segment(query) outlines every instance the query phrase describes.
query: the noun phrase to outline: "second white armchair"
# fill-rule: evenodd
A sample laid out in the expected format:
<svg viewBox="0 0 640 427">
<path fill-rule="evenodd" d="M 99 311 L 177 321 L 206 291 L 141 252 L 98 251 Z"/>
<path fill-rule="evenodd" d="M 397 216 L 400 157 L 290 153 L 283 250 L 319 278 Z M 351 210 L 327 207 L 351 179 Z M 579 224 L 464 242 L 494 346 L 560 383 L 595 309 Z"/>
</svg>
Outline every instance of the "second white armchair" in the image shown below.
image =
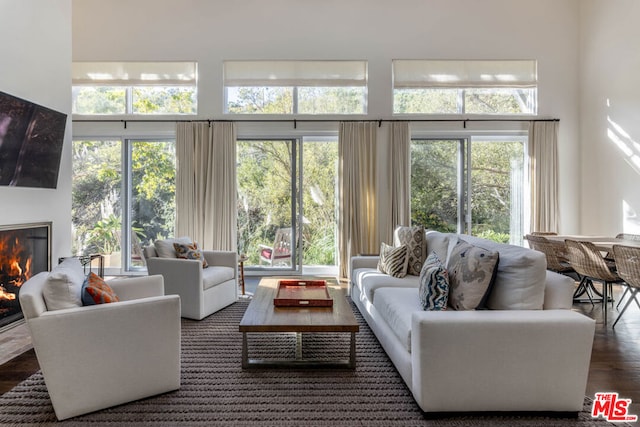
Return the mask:
<svg viewBox="0 0 640 427">
<path fill-rule="evenodd" d="M 172 248 L 173 242 L 183 242 L 186 238 L 161 240 L 157 242 L 152 246 L 148 246 L 143 249 L 149 275 L 159 274 L 164 277 L 165 294 L 175 294 L 180 295 L 182 317 L 199 320 L 237 301 L 238 297 L 238 286 L 237 282 L 238 272 L 237 253 L 229 251 L 201 251 L 207 263 L 207 267 L 203 269 L 203 263 L 196 259 L 184 259 L 178 258 Z"/>
</svg>

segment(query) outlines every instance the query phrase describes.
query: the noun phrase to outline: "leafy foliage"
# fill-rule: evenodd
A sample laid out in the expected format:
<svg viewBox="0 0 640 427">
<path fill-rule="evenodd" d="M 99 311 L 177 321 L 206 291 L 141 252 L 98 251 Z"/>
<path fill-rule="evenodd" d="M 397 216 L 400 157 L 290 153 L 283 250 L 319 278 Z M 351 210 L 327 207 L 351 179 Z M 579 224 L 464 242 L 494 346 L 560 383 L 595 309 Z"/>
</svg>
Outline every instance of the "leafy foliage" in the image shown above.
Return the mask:
<svg viewBox="0 0 640 427">
<path fill-rule="evenodd" d="M 73 141 L 73 152 L 72 222 L 74 231 L 73 252 L 81 256 L 92 253 L 110 253 L 120 251 L 122 227 L 122 205 L 123 199 L 121 193 L 123 172 L 122 165 L 122 143 L 118 141 Z M 175 142 L 131 141 L 131 157 L 132 239 L 140 239 L 142 244 L 146 244 L 157 238 L 173 235 L 175 216 Z"/>
</svg>

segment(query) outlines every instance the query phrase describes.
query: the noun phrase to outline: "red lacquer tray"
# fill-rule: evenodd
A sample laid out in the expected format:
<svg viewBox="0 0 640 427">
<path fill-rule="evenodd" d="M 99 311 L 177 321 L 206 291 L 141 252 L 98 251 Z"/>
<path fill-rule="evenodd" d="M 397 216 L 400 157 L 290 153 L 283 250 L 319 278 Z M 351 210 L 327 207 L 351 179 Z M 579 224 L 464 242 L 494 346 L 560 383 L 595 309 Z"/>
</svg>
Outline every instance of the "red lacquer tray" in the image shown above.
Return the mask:
<svg viewBox="0 0 640 427">
<path fill-rule="evenodd" d="M 278 289 L 274 301 L 274 305 L 280 307 L 333 307 L 333 301 L 328 292 L 325 280 L 280 280 L 278 283 Z"/>
</svg>

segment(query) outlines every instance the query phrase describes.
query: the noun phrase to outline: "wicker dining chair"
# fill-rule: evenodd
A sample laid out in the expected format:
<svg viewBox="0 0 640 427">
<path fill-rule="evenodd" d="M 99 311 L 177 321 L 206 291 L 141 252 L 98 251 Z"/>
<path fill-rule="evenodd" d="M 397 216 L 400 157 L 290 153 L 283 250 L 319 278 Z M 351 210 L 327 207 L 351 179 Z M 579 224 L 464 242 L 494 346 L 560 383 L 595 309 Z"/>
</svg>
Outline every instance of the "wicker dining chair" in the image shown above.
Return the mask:
<svg viewBox="0 0 640 427">
<path fill-rule="evenodd" d="M 568 260 L 578 274 L 582 275 L 582 280 L 597 281 L 602 283 L 602 291 L 603 313 L 604 324 L 607 324 L 607 309 L 609 298 L 612 293 L 612 284 L 624 282 L 616 272 L 611 270 L 602 256 L 593 243 L 566 239 L 565 242 L 567 249 Z"/>
<path fill-rule="evenodd" d="M 543 253 L 545 255 L 547 262 L 547 270 L 566 275 L 578 281 L 582 279 L 580 277 L 572 266 L 568 261 L 566 253 L 565 243 L 552 241 L 541 235 L 530 234 L 525 237 L 528 241 L 531 248 Z"/>
<path fill-rule="evenodd" d="M 621 311 L 612 326 L 613 329 L 633 300 L 634 300 L 640 309 L 640 303 L 637 299 L 637 295 L 640 290 L 640 247 L 633 247 L 621 245 L 614 245 L 612 250 L 616 261 L 617 269 L 617 274 L 626 282 L 627 286 L 625 293 L 631 293 L 629 298 Z"/>
</svg>

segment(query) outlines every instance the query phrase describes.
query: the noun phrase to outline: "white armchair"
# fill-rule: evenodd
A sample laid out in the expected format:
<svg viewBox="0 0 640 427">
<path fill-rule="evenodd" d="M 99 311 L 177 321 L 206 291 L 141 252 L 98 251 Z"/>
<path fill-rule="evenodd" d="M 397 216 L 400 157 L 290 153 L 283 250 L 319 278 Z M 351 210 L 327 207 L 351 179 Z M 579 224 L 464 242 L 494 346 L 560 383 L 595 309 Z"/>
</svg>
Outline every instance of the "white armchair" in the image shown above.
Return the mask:
<svg viewBox="0 0 640 427">
<path fill-rule="evenodd" d="M 164 276 L 165 293 L 180 295 L 182 317 L 199 320 L 237 301 L 238 297 L 237 272 L 238 268 L 237 253 L 229 251 L 209 251 L 203 250 L 202 253 L 208 264 L 208 268 L 203 268 L 202 262 L 198 260 L 176 258 L 175 256 L 159 256 L 155 246 L 148 246 L 143 249 L 149 275 L 160 275 Z"/>
<path fill-rule="evenodd" d="M 57 418 L 61 420 L 180 388 L 180 345 L 181 329 L 179 296 L 164 296 L 163 281 L 161 276 L 131 278 L 108 281 L 109 285 L 118 296 L 120 302 L 48 311 L 42 291 L 47 282 L 48 272 L 42 272 L 25 282 L 19 294 L 20 303 L 30 331 L 34 348 Z"/>
</svg>

